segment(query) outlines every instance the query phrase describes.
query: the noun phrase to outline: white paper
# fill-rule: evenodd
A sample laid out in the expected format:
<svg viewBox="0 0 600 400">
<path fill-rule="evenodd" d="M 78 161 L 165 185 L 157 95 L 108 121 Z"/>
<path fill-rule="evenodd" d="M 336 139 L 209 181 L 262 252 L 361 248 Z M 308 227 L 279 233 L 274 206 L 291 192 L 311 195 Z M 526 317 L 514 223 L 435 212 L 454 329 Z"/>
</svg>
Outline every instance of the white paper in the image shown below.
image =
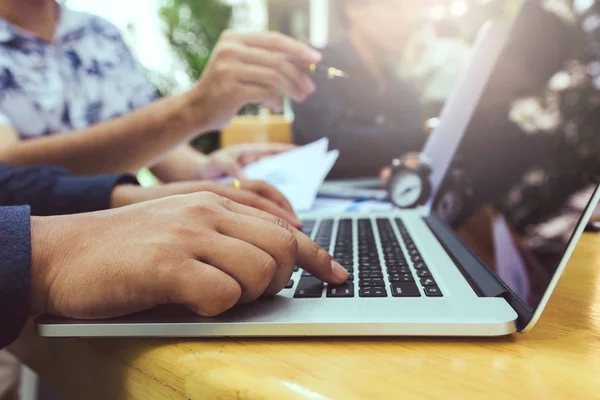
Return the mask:
<svg viewBox="0 0 600 400">
<path fill-rule="evenodd" d="M 321 186 L 329 172 L 337 160 L 340 153 L 336 150 L 327 152 L 329 142 L 326 137 L 317 141 L 297 149 L 266 158 L 247 166 L 244 170 L 244 176 L 248 179 L 266 181 L 282 192 L 288 199 L 296 211 L 306 211 L 311 209 L 316 199 L 318 190 Z"/>
</svg>

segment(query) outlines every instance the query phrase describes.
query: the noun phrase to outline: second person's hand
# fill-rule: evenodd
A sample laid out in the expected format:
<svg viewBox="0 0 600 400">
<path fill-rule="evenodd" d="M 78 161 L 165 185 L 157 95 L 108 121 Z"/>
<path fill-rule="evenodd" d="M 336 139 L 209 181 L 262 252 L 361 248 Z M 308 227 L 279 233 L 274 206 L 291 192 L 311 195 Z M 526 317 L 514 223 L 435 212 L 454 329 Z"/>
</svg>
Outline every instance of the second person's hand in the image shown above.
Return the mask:
<svg viewBox="0 0 600 400">
<path fill-rule="evenodd" d="M 222 34 L 202 75 L 196 86 L 187 95 L 193 105 L 191 118 L 200 119 L 199 124 L 203 131 L 217 130 L 225 127 L 242 107 L 248 104 L 259 103 L 265 104 L 277 111 L 282 111 L 282 94 L 298 101 L 302 101 L 315 90 L 315 86 L 308 73 L 299 65 L 317 63 L 321 60 L 321 54 L 308 46 L 288 36 L 274 32 L 247 34 L 227 31 Z"/>
<path fill-rule="evenodd" d="M 224 197 L 244 205 L 256 208 L 282 218 L 296 228 L 301 228 L 301 223 L 291 205 L 284 195 L 274 187 L 263 181 L 240 180 L 241 189 L 237 189 L 231 184 L 222 184 L 212 181 L 193 181 L 172 183 L 150 187 L 143 187 L 127 184 L 119 185 L 113 189 L 111 200 L 111 207 L 116 208 L 142 202 L 175 195 L 190 194 L 200 192 L 210 192 Z"/>
</svg>

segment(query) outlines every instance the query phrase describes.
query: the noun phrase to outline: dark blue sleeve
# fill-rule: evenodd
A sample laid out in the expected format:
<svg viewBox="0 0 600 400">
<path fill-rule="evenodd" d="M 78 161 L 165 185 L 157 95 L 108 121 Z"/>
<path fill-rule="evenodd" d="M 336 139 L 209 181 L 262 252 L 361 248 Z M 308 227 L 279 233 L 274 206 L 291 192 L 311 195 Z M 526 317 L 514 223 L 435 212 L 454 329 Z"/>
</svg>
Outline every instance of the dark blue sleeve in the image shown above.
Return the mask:
<svg viewBox="0 0 600 400">
<path fill-rule="evenodd" d="M 17 338 L 28 316 L 31 266 L 30 210 L 28 206 L 22 207 L 0 207 L 0 349 L 8 345 Z"/>
<path fill-rule="evenodd" d="M 73 176 L 61 168 L 49 167 L 17 167 L 0 164 L 0 206 L 25 205 L 30 205 L 32 215 L 41 216 L 71 214 L 98 211 L 110 208 L 111 193 L 116 185 L 122 183 L 137 184 L 136 178 L 129 175 L 103 175 L 88 177 Z"/>
</svg>

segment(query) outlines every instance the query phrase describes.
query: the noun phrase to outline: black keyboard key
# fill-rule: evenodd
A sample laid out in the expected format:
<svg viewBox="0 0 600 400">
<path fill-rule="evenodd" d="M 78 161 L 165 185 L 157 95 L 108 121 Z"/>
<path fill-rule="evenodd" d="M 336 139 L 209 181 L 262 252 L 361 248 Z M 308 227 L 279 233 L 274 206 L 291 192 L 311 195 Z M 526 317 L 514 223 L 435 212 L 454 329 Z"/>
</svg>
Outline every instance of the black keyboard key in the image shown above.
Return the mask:
<svg viewBox="0 0 600 400">
<path fill-rule="evenodd" d="M 392 296 L 397 297 L 420 297 L 421 295 L 419 290 L 416 284 L 412 282 L 400 282 L 396 283 L 392 283 L 391 288 Z"/>
<path fill-rule="evenodd" d="M 340 285 L 328 285 L 327 290 L 327 297 L 332 297 L 345 298 L 354 297 L 354 286 L 352 282 L 347 282 Z"/>
<path fill-rule="evenodd" d="M 303 277 L 299 282 L 296 291 L 294 295 L 295 298 L 321 298 L 324 286 L 324 283 L 318 279 L 314 277 Z"/>
<path fill-rule="evenodd" d="M 359 272 L 369 273 L 370 272 L 376 273 L 377 272 L 381 272 L 381 267 L 379 266 L 361 266 L 363 265 L 359 266 Z"/>
<path fill-rule="evenodd" d="M 359 296 L 362 297 L 387 297 L 387 293 L 385 288 L 383 287 L 370 287 L 368 288 L 360 288 L 359 291 Z"/>
<path fill-rule="evenodd" d="M 421 262 L 415 263 L 413 265 L 414 268 L 418 270 L 424 269 L 428 269 L 427 268 L 426 264 L 422 261 Z"/>
<path fill-rule="evenodd" d="M 305 220 L 304 222 L 303 220 L 302 230 L 307 236 L 311 236 L 313 230 L 315 226 L 315 221 L 313 220 Z"/>
<path fill-rule="evenodd" d="M 364 278 L 359 280 L 359 286 L 362 287 L 376 287 L 380 286 L 382 287 L 386 284 L 382 278 Z"/>
<path fill-rule="evenodd" d="M 299 271 L 299 267 L 298 266 L 294 266 L 294 270 L 292 271 L 296 272 Z"/>
<path fill-rule="evenodd" d="M 436 282 L 435 281 L 432 277 L 422 277 L 424 278 L 420 278 L 420 281 L 421 285 L 426 286 L 437 286 Z"/>
<path fill-rule="evenodd" d="M 348 276 L 348 281 L 354 281 L 354 275 L 353 273 L 349 273 Z"/>
<path fill-rule="evenodd" d="M 387 267 L 387 269 L 386 270 L 389 275 L 398 274 L 408 274 L 411 272 L 409 268 L 410 267 L 404 266 L 406 267 L 398 267 L 392 266 L 394 267 Z"/>
<path fill-rule="evenodd" d="M 359 278 L 383 278 L 383 276 L 382 272 L 359 272 Z"/>
<path fill-rule="evenodd" d="M 413 263 L 418 263 L 423 261 L 420 255 L 416 256 L 412 256 L 411 259 Z"/>
<path fill-rule="evenodd" d="M 418 270 L 417 271 L 417 275 L 420 277 L 431 277 L 431 275 L 428 269 L 420 269 Z"/>
<path fill-rule="evenodd" d="M 293 287 L 294 283 L 294 281 L 293 280 L 289 280 L 287 284 L 285 285 L 285 289 L 291 289 Z"/>
<path fill-rule="evenodd" d="M 302 275 L 300 276 L 305 277 L 310 277 L 314 276 L 312 274 L 308 272 L 303 270 Z"/>
<path fill-rule="evenodd" d="M 414 278 L 413 278 L 412 274 L 408 273 L 406 274 L 395 274 L 389 275 L 388 279 L 389 279 L 390 282 L 414 282 Z"/>
<path fill-rule="evenodd" d="M 386 264 L 388 268 L 408 268 L 408 263 L 404 261 L 396 261 L 392 260 L 390 261 L 386 261 Z"/>
<path fill-rule="evenodd" d="M 425 293 L 427 297 L 443 297 L 443 295 L 439 287 L 435 286 L 427 286 L 429 287 L 425 287 Z"/>
</svg>

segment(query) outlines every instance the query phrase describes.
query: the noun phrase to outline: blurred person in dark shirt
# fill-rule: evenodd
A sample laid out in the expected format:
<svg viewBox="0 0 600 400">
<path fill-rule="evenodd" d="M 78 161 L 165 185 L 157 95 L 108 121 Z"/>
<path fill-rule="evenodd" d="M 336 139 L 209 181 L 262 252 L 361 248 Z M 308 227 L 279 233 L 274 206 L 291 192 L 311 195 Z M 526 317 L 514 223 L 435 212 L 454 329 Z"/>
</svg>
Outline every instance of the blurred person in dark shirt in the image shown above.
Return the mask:
<svg viewBox="0 0 600 400">
<path fill-rule="evenodd" d="M 349 79 L 330 79 L 326 76 L 315 76 L 317 91 L 302 104 L 295 104 L 294 140 L 296 144 L 303 145 L 324 137 L 329 137 L 331 148 L 340 149 L 340 156 L 328 178 L 370 177 L 378 175 L 381 169 L 389 164 L 392 159 L 408 151 L 420 150 L 425 140 L 419 92 L 414 85 L 398 76 L 395 68 L 411 35 L 416 27 L 422 2 L 403 0 L 341 0 L 339 6 L 343 15 L 346 31 L 343 38 L 323 49 L 323 64 L 343 70 L 349 75 Z"/>
</svg>

